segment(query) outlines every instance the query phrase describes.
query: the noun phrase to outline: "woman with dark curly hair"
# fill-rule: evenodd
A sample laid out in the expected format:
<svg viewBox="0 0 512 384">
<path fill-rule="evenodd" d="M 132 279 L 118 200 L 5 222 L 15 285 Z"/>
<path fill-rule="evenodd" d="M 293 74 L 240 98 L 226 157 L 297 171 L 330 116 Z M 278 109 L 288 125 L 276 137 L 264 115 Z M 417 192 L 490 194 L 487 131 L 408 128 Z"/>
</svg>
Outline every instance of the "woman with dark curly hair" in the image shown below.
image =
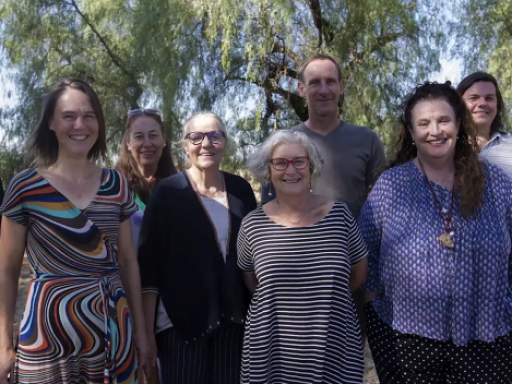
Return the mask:
<svg viewBox="0 0 512 384">
<path fill-rule="evenodd" d="M 403 127 L 397 146 L 397 153 L 372 190 L 360 216 L 360 229 L 369 249 L 369 274 L 366 288 L 370 301 L 367 305 L 369 342 L 381 384 L 422 383 L 434 384 L 449 382 L 453 384 L 484 383 L 490 384 L 509 383 L 512 378 L 512 264 L 511 252 L 512 220 L 512 182 L 500 168 L 478 161 L 476 132 L 463 100 L 448 81 L 444 84 L 428 83 L 418 87 L 406 103 L 402 121 Z"/>
</svg>

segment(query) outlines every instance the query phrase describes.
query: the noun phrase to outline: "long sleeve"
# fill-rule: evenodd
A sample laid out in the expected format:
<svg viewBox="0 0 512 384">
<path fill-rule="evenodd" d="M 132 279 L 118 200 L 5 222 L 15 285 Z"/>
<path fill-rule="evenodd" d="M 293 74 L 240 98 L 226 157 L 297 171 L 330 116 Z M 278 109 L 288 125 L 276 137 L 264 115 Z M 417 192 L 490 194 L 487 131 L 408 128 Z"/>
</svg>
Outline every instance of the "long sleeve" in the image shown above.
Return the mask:
<svg viewBox="0 0 512 384">
<path fill-rule="evenodd" d="M 167 226 L 169 212 L 165 203 L 167 198 L 165 188 L 160 182 L 151 195 L 150 201 L 146 207 L 142 224 L 139 241 L 138 259 L 141 276 L 141 284 L 143 292 L 152 291 L 158 293 L 160 288 L 161 278 L 162 264 L 168 248 L 168 224 Z"/>
</svg>

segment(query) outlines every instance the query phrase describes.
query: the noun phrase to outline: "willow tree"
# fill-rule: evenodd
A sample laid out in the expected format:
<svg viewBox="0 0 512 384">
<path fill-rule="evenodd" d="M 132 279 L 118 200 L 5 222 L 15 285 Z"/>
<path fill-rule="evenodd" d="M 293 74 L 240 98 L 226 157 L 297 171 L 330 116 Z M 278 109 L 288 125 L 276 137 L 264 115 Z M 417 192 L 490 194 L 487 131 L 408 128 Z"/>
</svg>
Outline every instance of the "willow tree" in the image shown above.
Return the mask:
<svg viewBox="0 0 512 384">
<path fill-rule="evenodd" d="M 10 136 L 24 137 L 36 124 L 42 97 L 50 85 L 62 77 L 77 76 L 89 81 L 100 95 L 106 114 L 109 129 L 108 136 L 111 147 L 115 149 L 122 133 L 128 109 L 150 105 L 162 108 L 168 121 L 168 132 L 173 138 L 178 118 L 175 113 L 176 100 L 181 99 L 185 83 L 196 52 L 196 37 L 192 35 L 196 22 L 187 15 L 187 11 L 179 1 L 175 3 L 163 0 L 126 1 L 116 0 L 5 0 L 0 15 L 2 23 L 1 36 L 7 63 L 16 69 L 12 78 L 16 85 L 18 104 L 7 113 L 14 122 L 9 131 Z"/>
<path fill-rule="evenodd" d="M 318 52 L 329 53 L 340 60 L 346 82 L 346 101 L 339 109 L 345 119 L 376 129 L 387 139 L 390 127 L 395 120 L 397 107 L 405 95 L 417 82 L 426 80 L 429 73 L 438 69 L 438 53 L 443 39 L 437 20 L 438 10 L 435 1 L 391 0 L 248 0 L 243 1 L 225 0 L 198 1 L 191 2 L 193 8 L 202 21 L 206 38 L 210 41 L 220 43 L 221 57 L 226 81 L 246 89 L 248 83 L 254 85 L 253 91 L 258 97 L 256 113 L 246 117 L 250 124 L 245 140 L 249 142 L 268 134 L 271 129 L 290 126 L 297 121 L 307 119 L 307 109 L 303 99 L 298 95 L 296 87 L 298 66 L 308 55 Z M 259 134 L 254 135 L 254 129 L 260 129 Z M 246 109 L 246 104 L 236 106 Z"/>
<path fill-rule="evenodd" d="M 339 107 L 345 119 L 378 130 L 386 142 L 398 106 L 406 92 L 418 81 L 425 80 L 427 74 L 438 69 L 438 49 L 442 36 L 437 30 L 435 0 L 344 0 L 4 0 L 0 13 L 0 33 L 8 64 L 15 68 L 13 80 L 16 84 L 18 105 L 9 113 L 12 120 L 10 134 L 23 139 L 36 123 L 42 96 L 49 84 L 66 75 L 80 76 L 91 82 L 101 96 L 108 120 L 109 142 L 114 151 L 122 133 L 127 108 L 152 105 L 163 109 L 171 139 L 177 141 L 181 124 L 190 113 L 199 109 L 212 108 L 226 118 L 237 143 L 227 165 L 235 168 L 244 154 L 245 144 L 258 144 L 272 129 L 291 126 L 307 117 L 306 105 L 296 92 L 297 69 L 300 62 L 311 53 L 322 52 L 334 55 L 342 64 L 346 82 L 346 102 Z"/>
</svg>

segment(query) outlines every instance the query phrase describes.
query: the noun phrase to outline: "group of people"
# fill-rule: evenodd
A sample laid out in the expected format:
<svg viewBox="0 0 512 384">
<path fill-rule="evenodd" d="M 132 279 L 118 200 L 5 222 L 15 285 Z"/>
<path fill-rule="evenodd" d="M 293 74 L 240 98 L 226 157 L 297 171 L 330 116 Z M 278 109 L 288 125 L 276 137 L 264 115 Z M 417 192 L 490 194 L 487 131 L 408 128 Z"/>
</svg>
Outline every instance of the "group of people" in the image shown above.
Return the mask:
<svg viewBox="0 0 512 384">
<path fill-rule="evenodd" d="M 381 384 L 468 383 L 506 384 L 512 382 L 512 138 L 504 132 L 505 106 L 495 78 L 481 71 L 466 77 L 455 90 L 449 82 L 420 84 L 405 102 L 399 139 L 389 160 L 375 131 L 340 120 L 338 110 L 344 87 L 340 65 L 332 57 L 319 54 L 307 59 L 298 70 L 298 92 L 307 101 L 309 119 L 292 129 L 275 131 L 249 157 L 246 167 L 263 183 L 262 204 L 258 206 L 251 184 L 241 177 L 219 170 L 230 140 L 222 119 L 210 112 L 195 113 L 183 125 L 181 145 L 189 161 L 186 170 L 179 172 L 174 167 L 161 113 L 155 109 L 137 109 L 129 111 L 116 170 L 97 165 L 107 154 L 104 116 L 98 96 L 88 84 L 75 78 L 62 81 L 46 96 L 40 120 L 27 147 L 35 165 L 17 174 L 9 184 L 1 208 L 0 267 L 0 384 L 13 383 L 312 384 L 362 383 L 364 368 L 363 345 L 367 336 Z M 33 273 L 19 334 L 13 344 L 13 321 L 19 275 L 25 252 Z"/>
</svg>

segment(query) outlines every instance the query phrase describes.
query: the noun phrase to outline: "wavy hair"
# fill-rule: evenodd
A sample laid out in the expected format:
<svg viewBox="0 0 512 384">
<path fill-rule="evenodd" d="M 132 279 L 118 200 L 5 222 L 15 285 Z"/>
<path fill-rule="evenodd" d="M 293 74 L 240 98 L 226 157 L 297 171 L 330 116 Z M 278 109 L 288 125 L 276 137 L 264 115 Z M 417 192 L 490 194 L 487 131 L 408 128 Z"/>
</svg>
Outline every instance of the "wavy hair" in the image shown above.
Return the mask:
<svg viewBox="0 0 512 384">
<path fill-rule="evenodd" d="M 449 81 L 443 84 L 428 82 L 422 85 L 417 86 L 413 94 L 405 102 L 404 111 L 401 119 L 402 129 L 395 145 L 395 155 L 389 162 L 386 168 L 394 167 L 405 163 L 417 157 L 417 149 L 414 144 L 411 132 L 413 128 L 412 113 L 415 106 L 421 101 L 444 100 L 452 107 L 456 118 L 460 123 L 458 137 L 456 142 L 454 159 L 455 165 L 455 192 L 460 199 L 462 217 L 467 218 L 475 214 L 482 204 L 484 189 L 484 173 L 478 157 L 478 151 L 475 126 L 464 101 Z"/>
<path fill-rule="evenodd" d="M 171 156 L 170 144 L 165 135 L 164 124 L 162 118 L 158 115 L 144 112 L 140 114 L 128 117 L 126 124 L 126 128 L 121 143 L 120 156 L 117 168 L 127 179 L 131 188 L 139 197 L 143 203 L 147 204 L 152 190 L 159 181 L 176 173 L 177 172 Z M 151 184 L 145 179 L 139 169 L 138 163 L 128 149 L 127 143 L 129 139 L 133 122 L 142 117 L 147 117 L 153 119 L 159 124 L 162 133 L 165 139 L 165 145 L 162 151 L 153 180 Z"/>
</svg>

